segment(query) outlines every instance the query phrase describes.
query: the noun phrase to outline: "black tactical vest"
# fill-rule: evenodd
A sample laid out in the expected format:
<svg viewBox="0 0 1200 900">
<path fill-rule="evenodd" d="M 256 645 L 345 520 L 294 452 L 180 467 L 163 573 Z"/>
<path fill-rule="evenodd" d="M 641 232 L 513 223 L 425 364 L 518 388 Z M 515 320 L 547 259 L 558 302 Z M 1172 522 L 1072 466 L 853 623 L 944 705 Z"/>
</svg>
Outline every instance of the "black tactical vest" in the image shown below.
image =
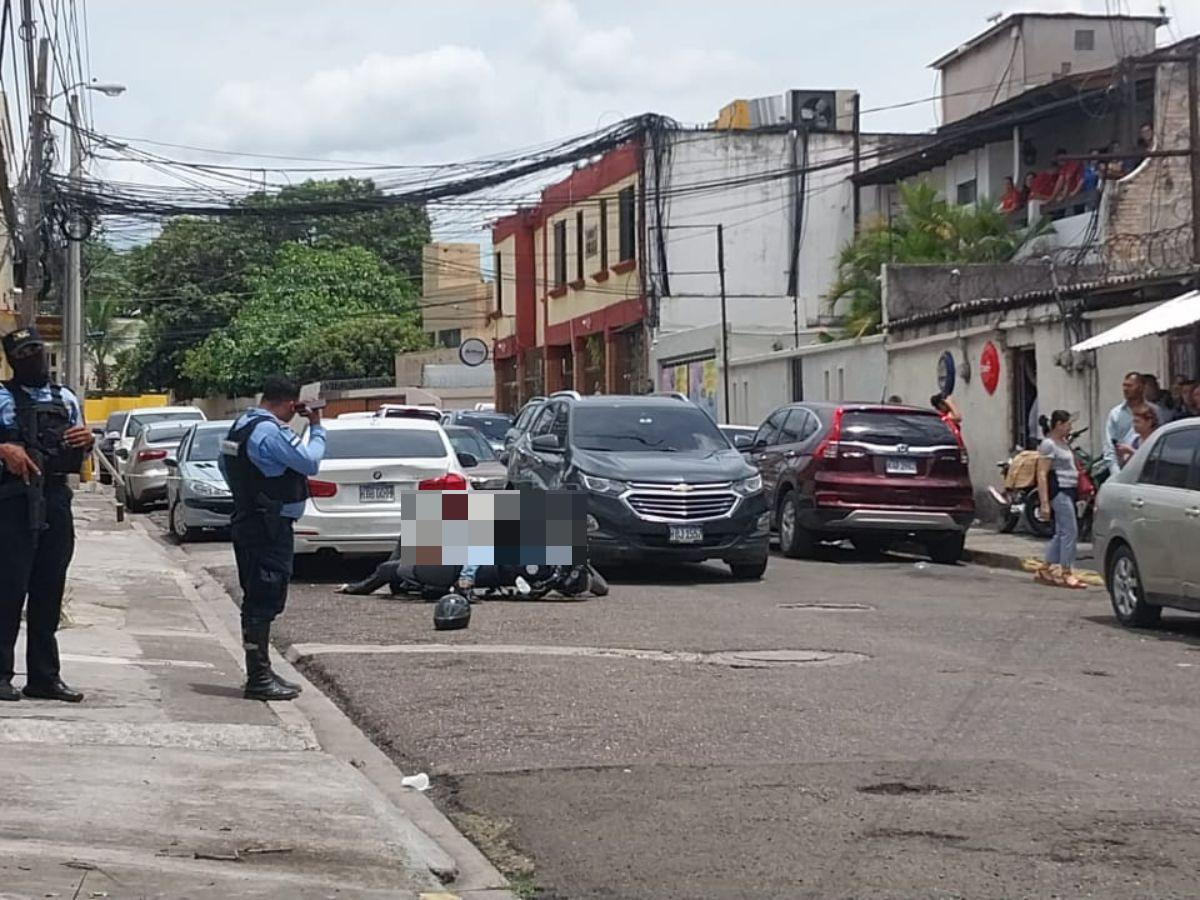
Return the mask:
<svg viewBox="0 0 1200 900">
<path fill-rule="evenodd" d="M 277 516 L 282 505 L 306 500 L 309 495 L 307 479 L 303 474 L 289 469 L 279 476 L 267 477 L 248 457 L 248 441 L 255 429 L 260 426 L 279 427 L 271 420 L 255 416 L 239 427 L 235 421 L 222 445 L 221 451 L 224 456 L 226 478 L 234 500 L 234 519 L 242 520 L 263 512 Z"/>
<path fill-rule="evenodd" d="M 79 474 L 88 453 L 85 449 L 68 447 L 63 434 L 72 426 L 70 409 L 63 397 L 61 387 L 56 384 L 50 385 L 50 400 L 35 400 L 16 382 L 5 382 L 5 386 L 13 398 L 15 406 L 15 421 L 11 426 L 0 430 L 0 440 L 22 444 L 49 481 L 60 480 L 71 474 Z M 20 481 L 9 473 L 4 472 L 4 481 Z"/>
</svg>

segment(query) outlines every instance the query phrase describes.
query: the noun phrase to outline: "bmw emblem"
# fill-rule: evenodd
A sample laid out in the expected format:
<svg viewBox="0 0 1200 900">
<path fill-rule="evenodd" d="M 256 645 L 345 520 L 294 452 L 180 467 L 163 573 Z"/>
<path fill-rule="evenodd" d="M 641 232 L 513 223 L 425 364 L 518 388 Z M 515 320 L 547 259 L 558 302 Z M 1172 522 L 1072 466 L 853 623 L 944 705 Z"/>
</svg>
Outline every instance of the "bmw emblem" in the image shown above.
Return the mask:
<svg viewBox="0 0 1200 900">
<path fill-rule="evenodd" d="M 379 481 L 382 477 L 382 472 L 377 470 L 378 471 L 374 471 L 372 476 L 374 480 Z"/>
</svg>

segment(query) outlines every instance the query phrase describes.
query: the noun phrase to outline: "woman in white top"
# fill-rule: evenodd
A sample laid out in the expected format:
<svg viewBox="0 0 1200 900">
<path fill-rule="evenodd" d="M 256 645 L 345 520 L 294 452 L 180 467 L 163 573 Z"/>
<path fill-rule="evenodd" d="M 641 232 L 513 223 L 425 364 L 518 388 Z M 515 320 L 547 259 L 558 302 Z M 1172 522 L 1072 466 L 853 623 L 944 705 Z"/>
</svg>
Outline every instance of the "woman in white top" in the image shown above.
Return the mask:
<svg viewBox="0 0 1200 900">
<path fill-rule="evenodd" d="M 1065 410 L 1055 410 L 1050 416 L 1047 436 L 1039 447 L 1039 460 L 1037 476 L 1041 518 L 1046 519 L 1053 515 L 1055 532 L 1046 549 L 1045 563 L 1034 575 L 1041 583 L 1081 590 L 1087 586 L 1073 574 L 1072 569 L 1076 559 L 1078 531 L 1076 516 L 1076 502 L 1078 494 L 1078 470 L 1074 453 L 1069 444 L 1072 416 Z"/>
</svg>

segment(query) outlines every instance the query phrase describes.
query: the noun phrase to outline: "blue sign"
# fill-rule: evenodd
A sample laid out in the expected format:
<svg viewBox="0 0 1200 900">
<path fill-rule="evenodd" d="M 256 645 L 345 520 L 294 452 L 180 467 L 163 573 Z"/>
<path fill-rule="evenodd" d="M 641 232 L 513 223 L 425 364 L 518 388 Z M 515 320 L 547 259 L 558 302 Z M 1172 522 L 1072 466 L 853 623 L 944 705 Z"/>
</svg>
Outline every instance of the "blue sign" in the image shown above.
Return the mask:
<svg viewBox="0 0 1200 900">
<path fill-rule="evenodd" d="M 945 396 L 952 396 L 955 386 L 956 368 L 953 356 L 950 351 L 945 351 L 939 358 L 937 368 L 937 381 L 939 391 Z"/>
</svg>

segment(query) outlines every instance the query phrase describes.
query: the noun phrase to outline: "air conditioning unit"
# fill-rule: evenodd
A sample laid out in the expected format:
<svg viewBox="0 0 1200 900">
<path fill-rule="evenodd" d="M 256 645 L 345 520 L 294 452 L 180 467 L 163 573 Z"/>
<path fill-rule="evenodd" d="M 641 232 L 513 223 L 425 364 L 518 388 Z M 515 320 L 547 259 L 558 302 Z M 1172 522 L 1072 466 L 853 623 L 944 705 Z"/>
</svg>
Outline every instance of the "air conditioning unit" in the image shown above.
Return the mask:
<svg viewBox="0 0 1200 900">
<path fill-rule="evenodd" d="M 854 102 L 855 92 L 847 90 L 793 90 L 788 93 L 788 106 L 793 124 L 806 126 L 809 131 L 852 131 L 854 123 Z"/>
</svg>

